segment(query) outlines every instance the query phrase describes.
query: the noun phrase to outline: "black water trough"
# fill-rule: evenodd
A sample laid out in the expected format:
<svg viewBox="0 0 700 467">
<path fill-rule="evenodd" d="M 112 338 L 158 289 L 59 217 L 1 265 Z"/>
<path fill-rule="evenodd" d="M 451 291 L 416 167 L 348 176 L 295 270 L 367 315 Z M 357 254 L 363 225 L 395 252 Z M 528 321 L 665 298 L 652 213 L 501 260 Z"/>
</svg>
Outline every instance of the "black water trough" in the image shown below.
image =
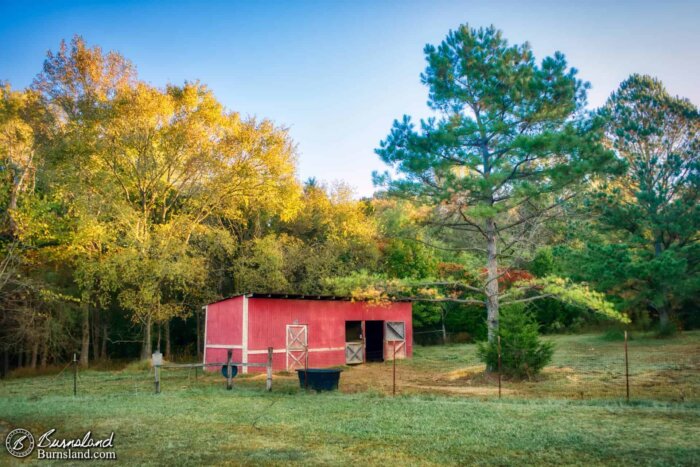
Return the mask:
<svg viewBox="0 0 700 467">
<path fill-rule="evenodd" d="M 307 370 L 301 369 L 297 369 L 301 389 L 307 387 L 319 391 L 329 391 L 338 389 L 340 374 L 343 370 L 341 369 L 314 369 L 310 368 Z M 308 385 L 306 379 L 308 374 Z"/>
</svg>

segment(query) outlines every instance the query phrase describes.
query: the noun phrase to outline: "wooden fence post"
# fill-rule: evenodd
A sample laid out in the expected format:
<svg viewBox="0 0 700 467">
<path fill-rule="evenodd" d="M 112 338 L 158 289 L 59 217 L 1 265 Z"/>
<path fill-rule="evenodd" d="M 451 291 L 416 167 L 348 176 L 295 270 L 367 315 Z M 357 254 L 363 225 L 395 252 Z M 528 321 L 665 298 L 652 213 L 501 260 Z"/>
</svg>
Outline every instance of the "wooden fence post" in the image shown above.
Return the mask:
<svg viewBox="0 0 700 467">
<path fill-rule="evenodd" d="M 228 349 L 227 354 L 227 390 L 231 390 L 232 388 L 233 375 L 232 366 L 232 354 L 233 350 L 232 349 Z"/>
<path fill-rule="evenodd" d="M 74 396 L 77 396 L 77 355 L 78 354 L 74 353 L 73 358 L 73 388 Z"/>
<path fill-rule="evenodd" d="M 159 394 L 160 392 L 160 365 L 155 365 L 154 367 L 155 381 L 155 394 Z"/>
<path fill-rule="evenodd" d="M 630 398 L 629 377 L 628 354 L 628 334 L 625 329 L 624 336 L 624 341 L 625 363 L 625 368 L 626 390 L 626 399 L 628 403 Z"/>
<path fill-rule="evenodd" d="M 501 366 L 501 339 L 500 334 L 497 338 L 498 361 L 498 394 L 499 400 L 501 397 L 501 375 L 502 371 Z"/>
<path fill-rule="evenodd" d="M 273 349 L 272 347 L 268 347 L 267 366 L 267 372 L 266 389 L 267 391 L 271 391 L 272 387 L 272 375 L 273 353 Z"/>
</svg>

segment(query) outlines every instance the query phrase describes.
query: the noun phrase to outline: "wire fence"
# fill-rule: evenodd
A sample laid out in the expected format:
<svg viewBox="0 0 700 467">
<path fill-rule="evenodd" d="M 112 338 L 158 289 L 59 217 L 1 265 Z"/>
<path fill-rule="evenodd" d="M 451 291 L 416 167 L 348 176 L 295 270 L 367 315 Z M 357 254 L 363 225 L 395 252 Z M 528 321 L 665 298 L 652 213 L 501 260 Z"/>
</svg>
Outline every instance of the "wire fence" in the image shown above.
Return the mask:
<svg viewBox="0 0 700 467">
<path fill-rule="evenodd" d="M 647 334 L 637 334 L 629 336 L 601 334 L 544 336 L 542 340 L 554 342 L 554 351 L 551 361 L 540 371 L 525 371 L 526 375 L 514 376 L 505 368 L 499 369 L 497 363 L 488 371 L 478 355 L 476 345 L 435 345 L 414 347 L 415 359 L 399 362 L 397 393 L 438 393 L 484 397 L 523 398 L 650 400 L 687 402 L 700 402 L 700 333 L 692 331 L 670 339 L 659 339 Z M 503 343 L 500 353 L 523 354 L 527 349 L 517 347 L 517 343 Z"/>
<path fill-rule="evenodd" d="M 599 338 L 563 340 L 556 348 L 552 362 L 535 382 L 544 384 L 529 384 L 526 388 L 535 395 L 545 395 L 549 392 L 571 398 L 615 398 L 683 401 L 700 399 L 700 342 L 691 336 L 683 341 L 648 338 L 606 342 Z"/>
<path fill-rule="evenodd" d="M 487 371 L 473 344 L 414 346 L 413 357 L 393 362 L 389 357 L 384 363 L 368 363 L 345 367 L 340 382 L 341 392 L 371 391 L 391 395 L 435 394 L 486 398 L 616 400 L 646 400 L 700 403 L 700 332 L 690 332 L 672 339 L 656 339 L 649 337 L 634 337 L 628 340 L 608 340 L 596 335 L 556 336 L 552 361 L 538 373 L 522 378 L 511 377 L 497 368 Z M 27 396 L 57 395 L 98 396 L 129 395 L 140 397 L 155 394 L 155 372 L 148 362 L 131 365 L 116 371 L 81 370 L 75 362 L 69 362 L 58 373 L 39 378 L 15 378 L 3 383 L 3 393 Z M 201 367 L 163 368 L 159 377 L 162 392 L 211 390 L 215 393 L 226 394 L 227 379 L 217 370 L 204 372 Z M 253 372 L 243 376 L 240 371 L 233 383 L 234 394 L 239 390 L 266 392 L 266 372 Z M 296 373 L 275 371 L 273 377 L 272 392 L 294 393 L 302 391 Z"/>
</svg>

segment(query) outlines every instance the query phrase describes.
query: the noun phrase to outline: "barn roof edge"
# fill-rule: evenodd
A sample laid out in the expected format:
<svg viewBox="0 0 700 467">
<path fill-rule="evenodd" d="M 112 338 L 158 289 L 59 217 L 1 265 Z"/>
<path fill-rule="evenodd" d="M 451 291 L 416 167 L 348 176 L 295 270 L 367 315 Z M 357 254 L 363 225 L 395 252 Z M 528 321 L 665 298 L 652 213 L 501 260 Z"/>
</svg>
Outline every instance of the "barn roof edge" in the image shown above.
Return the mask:
<svg viewBox="0 0 700 467">
<path fill-rule="evenodd" d="M 353 297 L 341 296 L 322 295 L 304 294 L 291 294 L 269 293 L 262 293 L 251 292 L 247 293 L 242 293 L 222 298 L 213 302 L 207 303 L 210 305 L 243 296 L 250 298 L 260 298 L 283 299 L 302 300 L 325 301 L 353 301 Z M 411 302 L 411 300 L 405 299 L 390 299 L 391 302 Z M 367 300 L 356 300 L 354 301 L 363 302 Z"/>
</svg>

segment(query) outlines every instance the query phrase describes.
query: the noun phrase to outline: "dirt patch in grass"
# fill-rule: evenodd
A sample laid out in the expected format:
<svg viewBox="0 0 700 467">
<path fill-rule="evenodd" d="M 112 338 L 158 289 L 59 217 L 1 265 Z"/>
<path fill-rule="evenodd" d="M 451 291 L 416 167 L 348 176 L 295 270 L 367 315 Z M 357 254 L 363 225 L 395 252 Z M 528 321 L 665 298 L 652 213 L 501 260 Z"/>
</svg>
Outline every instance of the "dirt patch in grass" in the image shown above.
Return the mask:
<svg viewBox="0 0 700 467">
<path fill-rule="evenodd" d="M 467 380 L 472 378 L 477 375 L 482 374 L 485 370 L 485 365 L 475 365 L 451 371 L 445 374 L 445 378 L 450 381 L 463 380 Z"/>
<path fill-rule="evenodd" d="M 422 385 L 412 384 L 404 384 L 401 388 L 402 393 L 436 394 L 447 395 L 483 396 L 498 396 L 498 387 L 470 386 L 452 386 Z M 515 391 L 508 389 L 502 389 L 502 394 L 513 394 Z"/>
</svg>

